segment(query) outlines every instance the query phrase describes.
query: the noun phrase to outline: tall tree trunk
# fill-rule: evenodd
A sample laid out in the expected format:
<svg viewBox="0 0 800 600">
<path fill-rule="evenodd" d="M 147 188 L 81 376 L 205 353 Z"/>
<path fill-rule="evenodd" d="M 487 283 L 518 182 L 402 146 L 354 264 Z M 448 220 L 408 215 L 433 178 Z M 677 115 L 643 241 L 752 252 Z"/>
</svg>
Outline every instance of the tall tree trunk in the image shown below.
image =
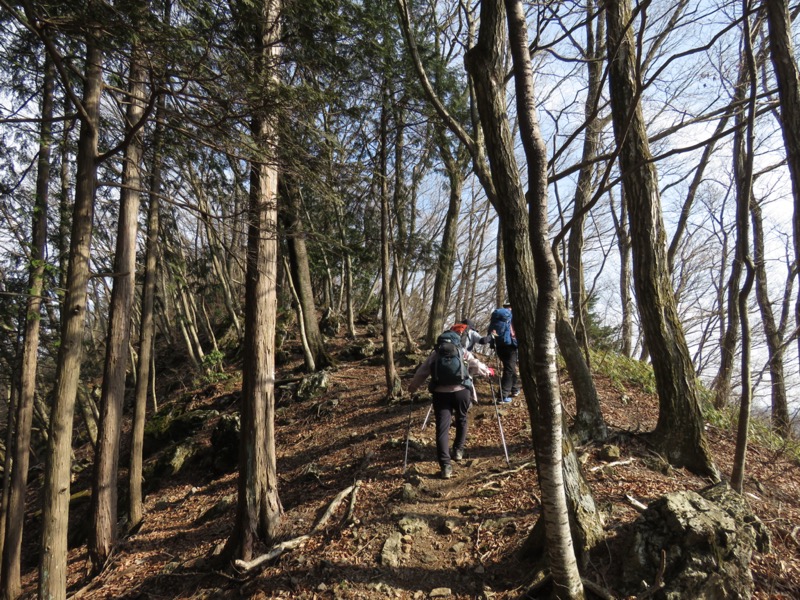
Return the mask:
<svg viewBox="0 0 800 600">
<path fill-rule="evenodd" d="M 739 332 L 740 318 L 738 298 L 744 258 L 743 249 L 737 242 L 730 274 L 727 285 L 727 311 L 721 311 L 720 318 L 723 331 L 720 347 L 720 364 L 712 386 L 714 393 L 714 406 L 719 409 L 724 407 L 730 398 L 731 390 L 731 381 Z M 741 105 L 745 97 L 748 76 L 746 65 L 741 63 L 733 100 L 731 104 L 734 111 L 741 115 Z M 741 154 L 742 150 L 738 147 L 743 143 L 741 133 L 737 131 L 738 141 L 735 142 L 735 151 Z M 743 166 L 736 163 L 735 168 L 737 174 L 737 184 L 742 172 Z M 741 125 L 743 120 L 740 115 L 737 119 L 737 124 Z M 737 216 L 737 226 L 741 225 Z"/>
<path fill-rule="evenodd" d="M 310 348 L 308 338 L 306 334 L 304 313 L 302 304 L 298 295 L 288 258 L 283 255 L 284 274 L 287 281 L 287 286 L 291 293 L 293 303 L 296 305 L 299 333 L 300 340 L 303 351 L 305 363 L 305 367 L 308 372 L 312 372 L 316 371 L 316 366 L 313 354 Z"/>
<path fill-rule="evenodd" d="M 181 293 L 180 298 L 186 320 L 186 325 L 191 339 L 194 345 L 194 350 L 202 364 L 205 359 L 205 352 L 202 344 L 200 340 L 200 331 L 202 322 L 199 321 L 193 292 L 184 279 L 183 285 L 180 287 Z M 183 253 L 183 246 L 180 251 Z"/>
<path fill-rule="evenodd" d="M 102 70 L 103 54 L 94 38 L 89 34 L 86 43 L 86 61 L 77 162 L 76 181 L 64 315 L 58 358 L 53 405 L 51 413 L 43 493 L 41 556 L 39 567 L 39 597 L 46 600 L 62 600 L 66 597 L 67 529 L 69 509 L 72 429 L 75 403 L 83 353 L 83 340 L 86 311 L 95 188 L 99 117 L 99 105 L 102 88 Z"/>
<path fill-rule="evenodd" d="M 628 207 L 633 255 L 633 271 L 637 300 L 646 342 L 651 355 L 660 401 L 658 422 L 651 437 L 656 446 L 673 465 L 686 467 L 698 474 L 718 477 L 706 440 L 693 367 L 680 322 L 668 272 L 665 231 L 662 218 L 656 170 L 652 160 L 639 98 L 636 52 L 629 0 L 606 0 L 610 96 L 614 133 L 620 149 L 620 162 Z"/>
<path fill-rule="evenodd" d="M 768 353 L 768 364 L 770 376 L 771 402 L 771 418 L 772 426 L 782 437 L 788 437 L 791 431 L 784 368 L 784 333 L 787 313 L 784 309 L 781 315 L 781 324 L 776 323 L 769 296 L 764 242 L 763 223 L 761 208 L 757 202 L 753 201 L 750 206 L 753 229 L 754 251 L 754 265 L 756 281 L 756 295 L 761 315 Z M 783 297 L 784 307 L 789 302 L 792 278 L 791 272 L 787 278 L 787 289 Z"/>
<path fill-rule="evenodd" d="M 387 391 L 387 398 L 392 400 L 402 393 L 401 384 L 394 364 L 393 331 L 393 320 L 390 273 L 391 258 L 390 253 L 390 231 L 388 179 L 388 161 L 387 157 L 388 145 L 389 109 L 388 90 L 384 87 L 380 118 L 379 147 L 378 167 L 376 175 L 379 179 L 378 187 L 381 216 L 381 277 L 384 354 L 384 362 Z M 388 85 L 384 80 L 384 86 Z"/>
<path fill-rule="evenodd" d="M 302 220 L 303 211 L 296 185 L 288 174 L 281 177 L 283 181 L 281 199 L 285 201 L 283 208 L 279 211 L 287 238 L 288 253 L 292 279 L 295 285 L 301 310 L 305 333 L 314 364 L 313 370 L 323 370 L 335 364 L 327 350 L 319 326 L 305 238 L 306 236 Z"/>
<path fill-rule="evenodd" d="M 611 211 L 617 237 L 617 244 L 620 257 L 620 270 L 619 279 L 621 314 L 620 339 L 621 353 L 628 358 L 632 357 L 633 350 L 632 343 L 632 304 L 630 294 L 630 251 L 631 245 L 627 227 L 627 208 L 623 189 L 620 200 L 620 211 L 618 216 L 614 206 L 613 197 L 610 198 Z"/>
<path fill-rule="evenodd" d="M 142 284 L 141 301 L 141 318 L 139 336 L 138 377 L 136 383 L 134 397 L 134 410 L 131 440 L 128 507 L 129 511 L 129 528 L 133 529 L 141 524 L 143 517 L 143 498 L 142 489 L 143 467 L 143 444 L 146 415 L 146 404 L 151 374 L 151 365 L 154 354 L 155 323 L 154 318 L 154 304 L 158 264 L 157 255 L 157 246 L 159 239 L 159 216 L 162 170 L 165 105 L 164 96 L 157 99 L 157 105 L 153 138 L 153 153 L 149 187 L 149 201 L 145 250 L 144 280 Z M 165 20 L 169 23 L 169 12 Z"/>
<path fill-rule="evenodd" d="M 583 269 L 584 224 L 585 220 L 584 208 L 591 199 L 593 193 L 594 163 L 602 129 L 597 114 L 597 107 L 602 75 L 603 35 L 602 19 L 598 19 L 595 11 L 594 0 L 588 0 L 586 18 L 586 49 L 585 56 L 588 73 L 588 87 L 584 110 L 586 122 L 584 142 L 573 207 L 573 221 L 568 238 L 568 274 L 572 308 L 572 322 L 578 343 L 582 348 L 588 348 L 588 335 L 586 329 L 589 324 L 589 317 Z M 598 32 L 594 30 L 595 21 L 598 25 Z"/>
<path fill-rule="evenodd" d="M 346 230 L 344 224 L 344 217 L 340 203 L 336 203 L 336 209 L 337 225 L 340 242 L 342 246 L 344 254 L 343 260 L 344 266 L 344 282 L 345 310 L 346 314 L 348 335 L 352 338 L 356 336 L 355 323 L 355 315 L 353 291 L 353 273 L 352 258 L 347 243 Z"/>
<path fill-rule="evenodd" d="M 782 130 L 792 188 L 794 207 L 792 222 L 795 265 L 800 266 L 800 76 L 793 46 L 791 22 L 789 11 L 788 0 L 764 0 L 767 16 L 771 57 L 777 83 L 781 117 L 780 122 Z M 798 294 L 795 306 L 795 325 L 800 328 L 800 294 Z M 798 337 L 798 348 L 800 351 L 800 337 Z"/>
<path fill-rule="evenodd" d="M 100 416 L 91 503 L 91 525 L 88 548 L 95 573 L 102 570 L 117 540 L 118 472 L 120 438 L 130 335 L 132 306 L 135 288 L 136 246 L 140 200 L 140 175 L 143 147 L 140 133 L 136 133 L 145 110 L 145 71 L 141 46 L 134 44 L 131 50 L 129 91 L 130 97 L 126 114 L 126 133 L 133 133 L 124 153 L 118 229 L 115 249 L 113 286 L 111 296 L 105 363 L 100 404 Z"/>
<path fill-rule="evenodd" d="M 2 461 L 3 472 L 2 481 L 2 492 L 0 492 L 0 558 L 5 554 L 5 542 L 7 535 L 8 511 L 10 499 L 12 460 L 15 432 L 15 421 L 14 416 L 17 412 L 18 390 L 13 377 L 6 388 L 7 396 L 4 400 L 7 408 L 7 422 L 4 442 L 5 446 Z"/>
<path fill-rule="evenodd" d="M 576 413 L 572 431 L 578 443 L 583 443 L 589 440 L 597 442 L 603 442 L 609 437 L 608 428 L 604 419 L 597 392 L 588 364 L 583 355 L 574 331 L 570 323 L 568 312 L 562 296 L 559 289 L 558 294 L 556 313 L 556 334 L 560 350 L 572 383 L 576 399 Z"/>
<path fill-rule="evenodd" d="M 70 195 L 71 184 L 70 169 L 70 135 L 72 131 L 73 123 L 64 121 L 61 138 L 59 143 L 60 165 L 59 174 L 58 219 L 57 237 L 55 244 L 58 250 L 58 284 L 57 293 L 60 303 L 60 325 L 62 325 L 65 314 L 63 303 L 67 277 L 70 241 L 69 240 L 72 206 Z M 69 94 L 65 94 L 63 111 L 65 115 L 71 113 L 72 107 Z"/>
<path fill-rule="evenodd" d="M 205 188 L 205 184 L 197 174 L 193 166 L 189 164 L 189 181 L 197 199 L 200 216 L 206 236 L 212 268 L 221 290 L 224 304 L 235 329 L 237 338 L 241 339 L 242 334 L 240 321 L 234 299 L 232 279 L 230 275 L 230 263 L 224 260 L 224 241 L 219 239 L 223 235 L 212 223 L 212 217 Z M 234 224 L 231 229 L 236 230 L 237 228 Z"/>
<path fill-rule="evenodd" d="M 548 549 L 548 561 L 553 578 L 555 598 L 584 598 L 584 593 L 571 536 L 563 467 L 563 441 L 561 401 L 556 361 L 556 318 L 560 294 L 557 267 L 549 244 L 547 156 L 536 113 L 532 67 L 529 49 L 525 13 L 521 0 L 505 0 L 514 76 L 520 133 L 528 167 L 528 190 L 526 197 L 529 208 L 529 224 L 536 281 L 538 286 L 532 354 L 536 394 L 529 402 L 529 411 L 539 417 L 534 421 L 536 430 L 537 460 Z"/>
<path fill-rule="evenodd" d="M 79 385 L 77 397 L 77 403 L 89 437 L 90 442 L 94 451 L 97 449 L 98 431 L 97 423 L 99 414 L 95 403 L 88 389 L 84 385 Z"/>
<path fill-rule="evenodd" d="M 458 220 L 460 212 L 464 177 L 463 172 L 449 147 L 450 142 L 440 125 L 436 134 L 437 146 L 444 165 L 449 184 L 449 199 L 441 245 L 439 251 L 433 289 L 433 295 L 430 314 L 426 336 L 426 341 L 431 347 L 445 327 L 445 321 L 449 309 L 456 250 L 458 227 Z"/>
<path fill-rule="evenodd" d="M 405 134 L 406 126 L 404 118 L 403 98 L 399 102 L 393 95 L 389 98 L 391 105 L 391 112 L 394 117 L 394 128 L 395 132 L 394 145 L 394 183 L 391 203 L 394 219 L 389 218 L 396 223 L 397 230 L 396 241 L 392 243 L 393 253 L 391 284 L 393 292 L 392 297 L 397 297 L 400 301 L 403 296 L 407 270 L 407 246 L 409 238 L 409 225 L 406 213 L 406 207 L 408 203 L 408 196 L 405 184 Z M 399 268 L 400 274 L 396 273 Z"/>
<path fill-rule="evenodd" d="M 731 391 L 731 381 L 739 333 L 740 319 L 738 297 L 743 263 L 737 247 L 731 267 L 731 272 L 726 286 L 727 292 L 726 310 L 719 311 L 723 329 L 723 333 L 720 345 L 720 364 L 712 386 L 714 393 L 714 406 L 719 409 L 725 407 L 730 399 Z"/>
<path fill-rule="evenodd" d="M 466 59 L 467 68 L 474 82 L 478 108 L 490 163 L 494 194 L 490 194 L 499 215 L 510 299 L 514 307 L 517 334 L 520 344 L 520 362 L 523 385 L 532 423 L 537 423 L 539 415 L 537 382 L 533 375 L 536 370 L 534 348 L 536 313 L 536 284 L 526 202 L 513 152 L 514 146 L 506 110 L 502 53 L 505 46 L 503 15 L 503 4 L 497 0 L 492 2 L 484 2 L 481 7 L 481 24 L 477 45 L 468 52 Z M 564 494 L 564 488 L 555 491 L 552 484 L 560 477 L 552 472 L 552 463 L 550 455 L 539 473 L 547 472 L 549 477 L 542 481 L 542 489 L 554 494 Z M 564 515 L 552 509 L 546 519 L 561 520 Z M 560 523 L 553 526 L 558 530 L 547 533 L 558 537 L 564 530 Z M 534 439 L 538 460 L 541 440 Z M 581 516 L 599 521 L 599 514 Z M 549 498 L 550 506 L 559 506 L 559 501 Z M 562 553 L 557 552 L 550 557 L 554 558 Z M 571 491 L 578 488 L 567 486 Z"/>
<path fill-rule="evenodd" d="M 741 396 L 736 445 L 731 481 L 731 485 L 737 492 L 742 493 L 748 440 L 752 393 L 750 362 L 751 343 L 749 321 L 748 300 L 754 279 L 754 273 L 749 242 L 749 218 L 752 195 L 754 151 L 754 128 L 757 94 L 756 66 L 752 46 L 752 38 L 749 14 L 750 10 L 750 0 L 742 0 L 743 14 L 743 57 L 745 63 L 741 69 L 748 75 L 742 79 L 750 84 L 746 115 L 741 115 L 746 126 L 743 132 L 740 126 L 734 135 L 734 157 L 737 186 L 737 209 L 736 213 L 737 231 L 737 257 L 743 265 L 746 272 L 745 279 L 738 297 L 742 336 L 741 375 Z"/>
<path fill-rule="evenodd" d="M 258 115 L 253 119 L 252 134 L 263 154 L 251 160 L 251 177 L 245 298 L 245 324 L 241 427 L 237 510 L 234 529 L 226 545 L 226 553 L 243 560 L 251 560 L 256 540 L 271 544 L 277 537 L 283 511 L 278 492 L 278 485 L 274 419 L 275 406 L 274 385 L 275 378 L 274 361 L 277 300 L 277 202 L 278 174 L 274 159 L 276 138 L 274 117 Z M 269 92 L 269 84 L 276 84 L 279 54 L 281 0 L 264 0 L 261 6 L 260 36 L 257 41 L 258 58 L 255 75 L 266 89 L 261 88 L 262 95 Z"/>
<path fill-rule="evenodd" d="M 329 310 L 335 310 L 334 280 L 327 251 L 324 245 L 320 245 L 319 250 L 324 267 L 323 284 L 322 286 L 323 290 L 323 313 Z M 313 236 L 317 234 L 313 219 L 308 209 L 308 206 L 301 193 L 299 197 L 299 204 L 303 211 L 310 232 Z"/>
<path fill-rule="evenodd" d="M 508 299 L 507 283 L 507 278 L 503 237 L 500 227 L 498 227 L 496 255 L 496 259 L 495 263 L 496 271 L 495 305 L 499 307 Z"/>
<path fill-rule="evenodd" d="M 13 599 L 21 594 L 20 573 L 21 547 L 30 452 L 31 432 L 38 360 L 40 325 L 47 238 L 47 216 L 48 194 L 52 140 L 53 94 L 55 83 L 55 72 L 51 57 L 46 54 L 44 65 L 39 150 L 37 169 L 36 194 L 31 228 L 32 236 L 29 261 L 28 296 L 26 301 L 25 328 L 19 379 L 19 397 L 17 404 L 16 424 L 13 448 L 7 447 L 6 451 L 12 454 L 12 468 L 6 526 L 2 557 L 2 593 L 4 598 Z M 9 413 L 9 426 L 12 420 Z"/>
</svg>

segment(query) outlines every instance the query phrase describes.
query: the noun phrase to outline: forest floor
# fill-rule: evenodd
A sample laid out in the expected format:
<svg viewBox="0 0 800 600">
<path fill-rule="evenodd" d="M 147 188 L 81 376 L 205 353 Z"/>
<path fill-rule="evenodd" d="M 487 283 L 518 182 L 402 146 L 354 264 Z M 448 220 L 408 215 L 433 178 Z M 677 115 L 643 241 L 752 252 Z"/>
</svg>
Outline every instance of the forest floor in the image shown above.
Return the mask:
<svg viewBox="0 0 800 600">
<path fill-rule="evenodd" d="M 104 571 L 94 579 L 87 576 L 88 558 L 85 544 L 70 550 L 68 570 L 69 597 L 98 599 L 323 598 L 517 598 L 526 591 L 533 569 L 520 550 L 541 509 L 527 409 L 522 397 L 499 409 L 511 464 L 506 462 L 487 380 L 478 383 L 480 405 L 472 407 L 465 460 L 454 464 L 453 479 L 440 479 L 432 423 L 421 429 L 429 403 L 386 403 L 384 369 L 379 359 L 347 360 L 345 340 L 331 340 L 339 368 L 331 373 L 328 391 L 313 400 L 295 401 L 289 393 L 278 394 L 276 423 L 280 498 L 284 507 L 283 539 L 310 534 L 304 543 L 246 575 L 212 558 L 232 531 L 235 512 L 236 471 L 219 474 L 202 464 L 160 483 L 146 496 L 144 526 L 121 540 Z M 618 532 L 640 514 L 629 498 L 646 504 L 671 491 L 702 488 L 710 483 L 683 470 L 668 469 L 638 435 L 654 428 L 659 403 L 653 395 L 596 377 L 605 417 L 622 455 L 612 467 L 599 458 L 602 447 L 591 445 L 578 448 L 596 503 L 605 514 L 608 537 L 593 554 L 582 574 L 614 597 L 621 597 L 617 587 L 625 540 Z M 787 452 L 771 450 L 752 442 L 748 454 L 746 501 L 772 533 L 772 553 L 754 556 L 751 565 L 756 588 L 754 598 L 800 599 L 800 467 Z M 161 399 L 162 404 L 188 400 L 195 407 L 236 409 L 230 398 L 239 388 L 239 374 L 233 371 L 229 380 L 181 390 Z M 721 473 L 730 476 L 735 439 L 729 430 L 708 425 L 708 439 Z M 317 532 L 311 530 L 338 494 L 359 482 Z M 35 595 L 36 577 L 35 560 L 28 560 L 24 580 L 27 598 Z M 567 379 L 562 377 L 562 398 L 568 415 L 573 413 L 573 399 Z M 293 363 L 278 369 L 279 379 L 299 375 L 299 354 Z M 383 547 L 392 538 L 398 545 L 395 559 L 382 558 Z M 72 493 L 88 486 L 89 467 L 73 483 Z M 411 423 L 408 465 L 404 472 L 405 437 Z M 211 420 L 203 428 L 202 443 L 210 444 Z M 405 382 L 415 368 L 410 365 L 399 369 Z"/>
</svg>

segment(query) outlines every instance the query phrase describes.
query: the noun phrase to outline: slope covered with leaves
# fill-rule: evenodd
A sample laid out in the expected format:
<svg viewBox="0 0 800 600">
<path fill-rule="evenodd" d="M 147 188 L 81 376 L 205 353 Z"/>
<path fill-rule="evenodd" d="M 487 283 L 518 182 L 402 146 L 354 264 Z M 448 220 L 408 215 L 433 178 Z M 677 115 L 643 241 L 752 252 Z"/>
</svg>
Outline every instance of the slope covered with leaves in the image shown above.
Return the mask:
<svg viewBox="0 0 800 600">
<path fill-rule="evenodd" d="M 466 458 L 455 466 L 453 480 L 439 479 L 432 424 L 422 429 L 428 402 L 386 404 L 381 358 L 351 359 L 346 340 L 330 340 L 340 367 L 330 374 L 327 390 L 315 398 L 299 401 L 289 387 L 277 392 L 277 430 L 278 464 L 286 540 L 310 534 L 304 542 L 250 573 L 240 572 L 214 558 L 232 529 L 235 510 L 236 468 L 219 469 L 220 448 L 212 447 L 211 434 L 220 415 L 236 411 L 240 378 L 233 368 L 225 380 L 180 385 L 161 404 L 213 409 L 194 441 L 207 451 L 176 475 L 149 483 L 144 526 L 123 538 L 103 573 L 94 579 L 87 578 L 88 558 L 84 544 L 70 551 L 68 583 L 71 597 L 106 599 L 217 598 L 516 598 L 527 588 L 532 567 L 521 551 L 526 536 L 538 517 L 540 506 L 527 411 L 521 397 L 499 411 L 511 464 L 505 461 L 495 409 L 486 380 L 478 382 L 480 404 L 472 408 Z M 620 449 L 619 459 L 605 456 L 604 448 L 588 444 L 579 451 L 597 503 L 606 515 L 608 539 L 593 555 L 583 575 L 618 598 L 619 560 L 625 547 L 624 526 L 638 516 L 634 500 L 645 504 L 670 491 L 703 488 L 708 482 L 665 464 L 637 435 L 654 427 L 658 401 L 634 375 L 609 356 L 596 359 L 597 380 L 606 419 L 615 433 L 612 443 Z M 754 441 L 748 454 L 747 501 L 772 533 L 773 553 L 753 557 L 752 566 L 758 598 L 799 598 L 800 586 L 800 467 L 786 448 L 772 448 Z M 709 439 L 722 472 L 729 475 L 735 442 L 728 426 L 708 424 Z M 28 521 L 26 591 L 35 596 L 36 515 Z M 279 379 L 300 376 L 300 353 L 278 371 Z M 89 468 L 76 475 L 72 493 L 89 488 Z M 179 382 L 181 367 L 162 369 L 162 382 Z M 85 503 L 73 503 L 72 523 L 85 519 Z M 564 378 L 563 397 L 568 415 L 573 411 L 569 386 Z M 86 466 L 92 459 L 88 447 L 76 453 Z M 404 473 L 405 435 L 410 430 L 408 466 Z M 335 508 L 320 528 L 311 532 L 328 508 Z M 409 376 L 414 368 L 412 359 L 400 371 Z M 339 493 L 351 489 L 339 504 L 331 505 Z"/>
</svg>

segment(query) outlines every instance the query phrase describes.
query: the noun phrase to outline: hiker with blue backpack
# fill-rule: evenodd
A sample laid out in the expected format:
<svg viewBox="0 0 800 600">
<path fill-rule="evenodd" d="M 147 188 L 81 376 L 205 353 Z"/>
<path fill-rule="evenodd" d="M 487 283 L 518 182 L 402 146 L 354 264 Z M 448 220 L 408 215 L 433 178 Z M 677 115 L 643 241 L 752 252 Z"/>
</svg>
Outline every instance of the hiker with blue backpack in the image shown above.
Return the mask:
<svg viewBox="0 0 800 600">
<path fill-rule="evenodd" d="M 518 345 L 513 326 L 511 304 L 506 302 L 502 308 L 495 309 L 491 315 L 488 331 L 488 335 L 492 337 L 494 347 L 498 358 L 502 366 L 502 373 L 500 383 L 500 394 L 499 402 L 507 404 L 512 402 L 512 398 L 520 394 L 520 381 L 517 373 L 518 353 Z"/>
<path fill-rule="evenodd" d="M 417 370 L 408 385 L 409 392 L 413 394 L 427 378 L 431 378 L 428 388 L 432 394 L 436 429 L 437 458 L 441 471 L 442 478 L 449 479 L 452 475 L 451 460 L 462 461 L 468 430 L 467 414 L 473 400 L 472 375 L 479 375 L 489 377 L 494 377 L 494 370 L 483 363 L 468 350 L 462 347 L 460 335 L 454 331 L 446 331 L 437 338 L 435 348 Z M 453 417 L 455 417 L 456 433 L 451 457 L 449 442 L 449 431 Z"/>
</svg>

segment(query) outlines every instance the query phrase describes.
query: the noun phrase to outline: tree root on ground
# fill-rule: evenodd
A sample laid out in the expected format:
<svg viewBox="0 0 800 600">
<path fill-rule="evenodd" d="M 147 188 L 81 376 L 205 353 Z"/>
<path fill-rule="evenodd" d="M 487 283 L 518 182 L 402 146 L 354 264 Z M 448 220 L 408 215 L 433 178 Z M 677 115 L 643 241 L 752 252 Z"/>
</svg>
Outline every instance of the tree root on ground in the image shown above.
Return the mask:
<svg viewBox="0 0 800 600">
<path fill-rule="evenodd" d="M 353 494 L 350 505 L 343 522 L 351 518 L 354 509 L 356 493 L 361 484 L 360 480 L 353 485 L 341 491 L 333 500 L 309 533 L 276 544 L 266 553 L 249 561 L 237 560 L 233 563 L 240 572 L 247 573 L 276 558 L 285 552 L 299 547 L 313 535 L 320 532 L 347 496 Z"/>
</svg>

